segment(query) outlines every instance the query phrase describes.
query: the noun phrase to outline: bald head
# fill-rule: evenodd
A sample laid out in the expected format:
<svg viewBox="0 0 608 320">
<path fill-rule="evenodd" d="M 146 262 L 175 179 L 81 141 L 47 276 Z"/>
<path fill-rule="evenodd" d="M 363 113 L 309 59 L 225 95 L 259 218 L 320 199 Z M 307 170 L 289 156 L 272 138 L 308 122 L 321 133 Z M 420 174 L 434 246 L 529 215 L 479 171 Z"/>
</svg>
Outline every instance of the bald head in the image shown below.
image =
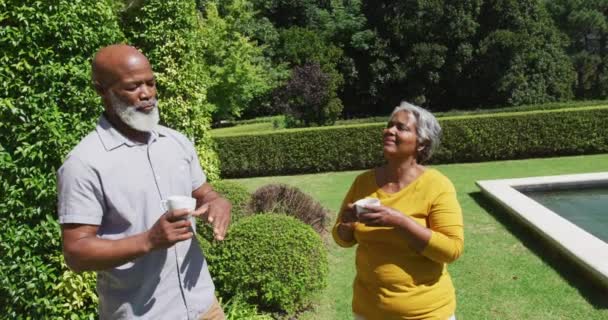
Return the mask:
<svg viewBox="0 0 608 320">
<path fill-rule="evenodd" d="M 123 44 L 115 44 L 100 49 L 96 54 L 92 63 L 92 79 L 95 86 L 98 91 L 103 90 L 120 80 L 127 73 L 134 68 L 151 68 L 149 62 L 145 56 L 135 48 L 131 46 Z"/>
<path fill-rule="evenodd" d="M 133 47 L 122 44 L 117 44 L 100 49 L 96 54 L 92 63 L 92 79 L 96 90 L 103 102 L 105 110 L 105 115 L 114 126 L 122 127 L 123 131 L 134 130 L 142 132 L 149 131 L 158 123 L 159 117 L 156 96 L 156 81 L 149 62 L 143 54 Z"/>
</svg>

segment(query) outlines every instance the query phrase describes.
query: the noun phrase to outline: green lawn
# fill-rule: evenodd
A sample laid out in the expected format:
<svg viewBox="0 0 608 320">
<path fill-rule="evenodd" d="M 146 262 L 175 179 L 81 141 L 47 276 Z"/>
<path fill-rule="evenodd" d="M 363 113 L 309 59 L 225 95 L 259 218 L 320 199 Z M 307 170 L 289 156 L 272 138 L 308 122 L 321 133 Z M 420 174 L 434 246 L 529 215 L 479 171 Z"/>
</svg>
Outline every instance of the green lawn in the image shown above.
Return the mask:
<svg viewBox="0 0 608 320">
<path fill-rule="evenodd" d="M 459 320 L 465 319 L 608 319 L 608 290 L 597 287 L 579 273 L 578 268 L 542 242 L 540 238 L 527 229 L 521 226 L 504 211 L 483 197 L 474 182 L 478 180 L 591 172 L 608 171 L 608 154 L 600 155 L 463 164 L 441 165 L 434 166 L 449 177 L 456 186 L 465 221 L 465 254 L 449 267 L 457 292 L 458 305 L 456 314 Z M 342 249 L 329 240 L 330 277 L 329 285 L 319 298 L 314 310 L 305 312 L 298 318 L 321 320 L 352 319 L 350 309 L 351 285 L 354 274 L 354 249 Z M 337 172 L 308 175 L 235 179 L 251 190 L 268 183 L 286 183 L 300 188 L 311 195 L 335 213 L 352 180 L 361 171 L 353 172 Z"/>
<path fill-rule="evenodd" d="M 270 131 L 274 130 L 273 124 L 270 122 L 262 122 L 258 123 L 246 124 L 229 127 L 213 129 L 211 130 L 211 134 L 218 137 L 221 136 L 225 136 L 240 135 L 244 133 L 257 132 L 263 132 Z"/>
</svg>

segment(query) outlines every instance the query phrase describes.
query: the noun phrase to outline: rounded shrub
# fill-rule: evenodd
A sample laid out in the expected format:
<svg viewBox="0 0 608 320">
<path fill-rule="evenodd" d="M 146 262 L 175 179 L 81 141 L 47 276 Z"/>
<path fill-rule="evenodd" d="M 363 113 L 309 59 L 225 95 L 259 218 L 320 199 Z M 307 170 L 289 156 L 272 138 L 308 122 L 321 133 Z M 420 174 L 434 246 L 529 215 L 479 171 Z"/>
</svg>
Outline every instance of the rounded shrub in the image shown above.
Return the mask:
<svg viewBox="0 0 608 320">
<path fill-rule="evenodd" d="M 310 303 L 312 296 L 326 286 L 328 271 L 328 263 L 326 249 L 320 237 L 307 225 L 290 216 L 271 214 L 261 214 L 244 218 L 236 224 L 232 226 L 226 240 L 212 247 L 207 257 L 217 290 L 223 298 L 240 297 L 246 301 L 256 305 L 263 311 L 292 314 Z"/>
<path fill-rule="evenodd" d="M 294 217 L 311 226 L 315 231 L 321 235 L 326 234 L 325 225 L 328 219 L 328 211 L 310 196 L 295 187 L 284 184 L 268 184 L 257 189 L 252 195 L 247 207 L 247 214 L 251 214 L 263 212 L 266 213 L 285 214 Z"/>
</svg>

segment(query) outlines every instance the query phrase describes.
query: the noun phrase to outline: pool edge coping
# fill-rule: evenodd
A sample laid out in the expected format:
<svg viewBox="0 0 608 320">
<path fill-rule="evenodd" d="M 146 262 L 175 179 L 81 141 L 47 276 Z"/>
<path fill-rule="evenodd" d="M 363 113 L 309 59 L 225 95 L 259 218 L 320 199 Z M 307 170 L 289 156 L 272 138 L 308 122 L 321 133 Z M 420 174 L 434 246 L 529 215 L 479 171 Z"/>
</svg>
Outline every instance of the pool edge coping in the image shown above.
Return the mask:
<svg viewBox="0 0 608 320">
<path fill-rule="evenodd" d="M 593 184 L 608 180 L 608 172 L 590 173 L 549 176 L 475 181 L 476 185 L 481 189 L 482 193 L 491 198 L 509 211 L 513 215 L 532 228 L 544 238 L 551 242 L 574 260 L 608 288 L 608 244 L 530 198 L 517 189 L 525 188 L 552 187 L 559 185 L 565 185 L 578 183 Z"/>
</svg>

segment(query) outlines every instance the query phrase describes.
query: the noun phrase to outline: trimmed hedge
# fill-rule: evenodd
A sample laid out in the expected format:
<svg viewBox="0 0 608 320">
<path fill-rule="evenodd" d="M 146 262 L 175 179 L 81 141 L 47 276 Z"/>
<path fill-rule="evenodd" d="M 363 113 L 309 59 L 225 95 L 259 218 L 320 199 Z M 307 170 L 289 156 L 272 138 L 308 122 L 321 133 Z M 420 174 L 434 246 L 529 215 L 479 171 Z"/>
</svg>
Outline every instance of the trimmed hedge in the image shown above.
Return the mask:
<svg viewBox="0 0 608 320">
<path fill-rule="evenodd" d="M 608 106 L 482 115 L 448 117 L 439 119 L 443 131 L 442 144 L 431 159 L 430 163 L 474 162 L 539 157 L 587 154 L 608 152 Z M 291 130 L 255 135 L 214 137 L 221 164 L 221 170 L 224 177 L 245 177 L 365 169 L 380 165 L 384 162 L 382 151 L 382 131 L 383 123 Z"/>
</svg>

